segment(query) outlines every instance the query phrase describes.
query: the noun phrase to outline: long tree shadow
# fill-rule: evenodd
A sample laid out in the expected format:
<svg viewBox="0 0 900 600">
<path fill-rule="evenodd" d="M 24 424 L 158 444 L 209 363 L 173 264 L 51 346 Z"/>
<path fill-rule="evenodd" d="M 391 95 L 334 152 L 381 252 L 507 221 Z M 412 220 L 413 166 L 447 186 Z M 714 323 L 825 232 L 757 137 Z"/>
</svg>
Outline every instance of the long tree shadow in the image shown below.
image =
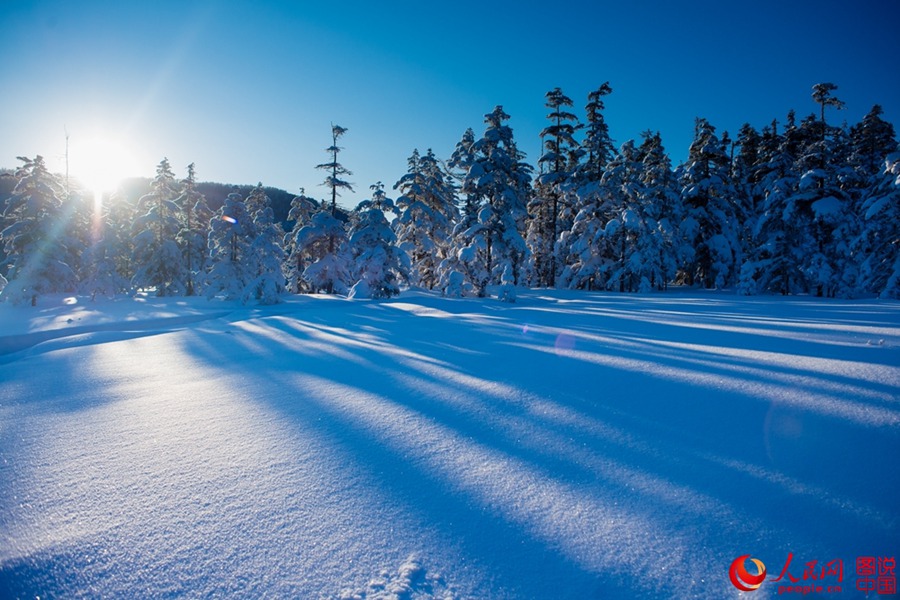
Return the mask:
<svg viewBox="0 0 900 600">
<path fill-rule="evenodd" d="M 343 396 L 358 394 L 419 421 L 441 424 L 443 433 L 499 453 L 496 461 L 510 460 L 536 469 L 545 485 L 557 481 L 584 492 L 582 501 L 598 507 L 620 505 L 669 541 L 684 535 L 684 526 L 694 528 L 686 547 L 724 552 L 722 537 L 741 545 L 749 522 L 757 531 L 774 530 L 821 552 L 847 545 L 860 546 L 862 537 L 878 545 L 897 533 L 896 519 L 881 492 L 847 500 L 844 489 L 823 499 L 815 493 L 833 488 L 834 478 L 846 479 L 847 464 L 839 464 L 825 477 L 796 476 L 765 466 L 773 444 L 763 436 L 772 411 L 771 401 L 761 399 L 752 391 L 723 399 L 721 391 L 698 398 L 696 384 L 667 380 L 649 391 L 669 393 L 669 403 L 629 397 L 629 381 L 643 377 L 614 365 L 597 366 L 580 360 L 547 332 L 536 346 L 553 347 L 553 354 L 527 347 L 510 350 L 509 341 L 521 326 L 507 315 L 489 318 L 464 312 L 418 313 L 414 330 L 404 324 L 390 304 L 349 310 L 339 327 L 320 320 L 268 319 L 254 326 L 251 356 L 274 357 L 288 351 L 314 360 L 307 364 L 298 359 L 297 371 L 315 374 L 320 384 L 350 385 Z M 385 421 L 381 427 L 360 427 L 358 419 L 366 404 L 346 404 L 341 408 L 305 395 L 325 413 L 330 413 L 334 428 L 358 424 L 350 448 L 366 447 L 368 458 L 381 449 L 372 469 L 393 461 L 406 466 L 424 449 L 391 450 L 389 440 L 403 438 Z M 443 508 L 477 513 L 504 500 L 471 497 L 485 491 L 477 486 L 454 496 L 461 505 Z M 655 363 L 687 363 L 679 366 L 696 370 L 698 366 L 670 354 L 643 349 L 631 350 L 631 359 Z M 265 359 L 249 359 L 282 387 L 303 394 L 279 362 L 269 371 Z M 494 510 L 515 528 L 528 522 L 541 547 L 555 547 L 538 525 L 495 506 Z M 434 466 L 418 457 L 417 474 L 453 494 L 453 482 L 434 475 Z M 831 431 L 829 418 L 798 408 L 807 426 Z M 214 346 L 187 348 L 215 363 L 230 356 Z M 896 435 L 887 435 L 861 449 L 896 449 Z M 840 530 L 818 531 L 814 524 L 824 517 L 841 519 Z M 589 550 L 574 550 L 559 542 L 555 548 L 570 562 Z M 604 561 L 582 556 L 580 565 L 595 576 Z M 772 534 L 756 542 L 777 551 L 784 541 Z M 734 376 L 733 369 L 702 365 L 715 377 Z M 636 567 L 635 557 L 618 565 L 620 574 Z M 573 393 L 571 381 L 585 381 L 586 391 Z M 514 354 L 491 369 L 485 360 Z M 883 485 L 886 492 L 897 491 L 896 477 Z M 812 454 L 829 447 L 821 440 L 812 444 Z M 626 587 L 638 575 L 631 573 L 618 584 Z M 472 329 L 481 332 L 473 341 L 465 338 Z M 604 390 L 603 381 L 614 380 L 613 390 Z M 289 403 L 275 402 L 279 410 L 289 410 Z M 646 551 L 646 555 L 660 557 L 658 549 Z M 477 530 L 469 531 L 470 538 L 480 540 Z M 731 428 L 717 436 L 707 433 Z M 272 331 L 260 337 L 260 327 Z M 694 562 L 695 573 L 704 567 Z M 380 321 L 381 326 L 362 325 Z"/>
</svg>

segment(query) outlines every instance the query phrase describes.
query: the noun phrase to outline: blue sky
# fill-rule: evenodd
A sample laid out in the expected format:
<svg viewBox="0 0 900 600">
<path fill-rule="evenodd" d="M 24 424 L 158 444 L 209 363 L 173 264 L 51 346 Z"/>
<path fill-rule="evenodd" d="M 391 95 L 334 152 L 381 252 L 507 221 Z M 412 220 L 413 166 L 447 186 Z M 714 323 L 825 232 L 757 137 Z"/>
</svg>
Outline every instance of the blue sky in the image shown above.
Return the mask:
<svg viewBox="0 0 900 600">
<path fill-rule="evenodd" d="M 510 115 L 517 141 L 533 164 L 540 154 L 539 132 L 545 125 L 544 93 L 559 85 L 575 102 L 575 112 L 582 116 L 587 93 L 608 80 L 615 91 L 607 99 L 606 117 L 617 145 L 647 129 L 659 130 L 673 161 L 685 158 L 697 115 L 734 134 L 744 121 L 760 128 L 794 107 L 801 117 L 816 110 L 809 91 L 816 82 L 832 81 L 848 108 L 828 118 L 855 123 L 877 102 L 884 107 L 887 119 L 900 125 L 900 79 L 896 74 L 900 4 L 897 0 L 708 2 L 476 2 L 104 2 L 80 1 L 0 3 L 0 90 L 0 167 L 15 167 L 16 156 L 41 154 L 62 171 L 66 130 L 74 152 L 85 139 L 115 138 L 133 159 L 128 169 L 150 177 L 161 157 L 168 157 L 179 176 L 195 161 L 200 179 L 232 183 L 262 183 L 294 191 L 302 186 L 316 198 L 328 195 L 314 166 L 326 161 L 332 121 L 347 128 L 342 159 L 357 189 L 342 200 L 348 207 L 367 197 L 369 185 L 381 179 L 389 189 L 404 172 L 412 148 L 433 148 L 438 157 L 447 157 L 467 126 L 483 131 L 483 115 L 500 103 Z"/>
</svg>

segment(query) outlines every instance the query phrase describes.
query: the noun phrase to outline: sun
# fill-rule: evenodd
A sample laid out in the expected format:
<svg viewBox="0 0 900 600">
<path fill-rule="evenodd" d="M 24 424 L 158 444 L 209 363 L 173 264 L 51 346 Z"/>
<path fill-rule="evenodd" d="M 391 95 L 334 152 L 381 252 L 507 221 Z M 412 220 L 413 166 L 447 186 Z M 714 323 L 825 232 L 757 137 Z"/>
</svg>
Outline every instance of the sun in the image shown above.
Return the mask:
<svg viewBox="0 0 900 600">
<path fill-rule="evenodd" d="M 122 142 L 113 138 L 94 137 L 80 144 L 75 143 L 69 151 L 71 172 L 82 184 L 96 196 L 107 194 L 115 190 L 123 179 L 136 173 L 135 162 L 130 151 Z"/>
</svg>

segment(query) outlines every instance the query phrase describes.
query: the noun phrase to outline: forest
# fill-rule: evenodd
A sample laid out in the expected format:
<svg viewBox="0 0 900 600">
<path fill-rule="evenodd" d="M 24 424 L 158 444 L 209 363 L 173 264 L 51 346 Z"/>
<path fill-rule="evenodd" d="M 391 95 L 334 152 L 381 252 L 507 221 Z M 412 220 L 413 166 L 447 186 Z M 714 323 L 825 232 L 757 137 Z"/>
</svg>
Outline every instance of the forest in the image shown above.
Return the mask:
<svg viewBox="0 0 900 600">
<path fill-rule="evenodd" d="M 674 166 L 658 133 L 649 131 L 616 147 L 604 117 L 604 98 L 613 91 L 606 82 L 588 95 L 582 118 L 573 112 L 574 102 L 558 88 L 546 93 L 547 124 L 541 133 L 543 153 L 533 165 L 518 148 L 502 106 L 485 115 L 483 133 L 467 129 L 449 157 L 413 150 L 405 174 L 388 190 L 382 182 L 372 183 L 370 197 L 348 212 L 336 204 L 342 190 L 352 189 L 350 169 L 340 162 L 341 142 L 348 130 L 335 124 L 321 168 L 328 197 L 316 200 L 302 190 L 295 198 L 263 185 L 234 187 L 198 182 L 194 163 L 180 179 L 164 158 L 147 186 L 123 186 L 100 203 L 77 183 L 49 171 L 42 157 L 20 158 L 21 166 L 4 174 L 0 224 L 0 300 L 37 304 L 41 295 L 59 293 L 111 296 L 143 291 L 161 296 L 195 295 L 269 304 L 290 293 L 332 293 L 363 297 L 391 297 L 408 285 L 438 291 L 451 297 L 496 295 L 514 302 L 516 286 L 648 293 L 675 285 L 734 290 L 738 294 L 900 297 L 900 155 L 894 128 L 876 104 L 858 124 L 837 123 L 834 114 L 842 105 L 831 82 L 813 85 L 810 115 L 800 119 L 793 111 L 759 130 L 747 124 L 732 136 L 699 117 L 686 161 Z"/>
</svg>

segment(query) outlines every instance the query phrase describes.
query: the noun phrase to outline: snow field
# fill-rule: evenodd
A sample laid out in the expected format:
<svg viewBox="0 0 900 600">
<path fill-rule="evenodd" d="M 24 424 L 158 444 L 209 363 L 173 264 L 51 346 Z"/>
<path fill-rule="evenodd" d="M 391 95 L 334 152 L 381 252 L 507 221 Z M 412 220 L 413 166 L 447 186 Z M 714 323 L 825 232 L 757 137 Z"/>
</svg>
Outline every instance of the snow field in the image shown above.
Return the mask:
<svg viewBox="0 0 900 600">
<path fill-rule="evenodd" d="M 146 299 L 91 303 L 78 299 L 39 308 L 0 306 L 0 597 L 86 597 L 139 594 L 146 597 L 463 598 L 738 597 L 726 574 L 732 560 L 750 552 L 777 572 L 790 551 L 801 561 L 897 554 L 899 473 L 888 465 L 900 447 L 900 306 L 893 302 L 744 298 L 709 292 L 637 296 L 518 290 L 517 303 L 445 298 L 414 290 L 385 303 L 305 296 L 274 307 L 249 308 L 222 302 Z M 757 596 L 776 595 L 766 583 Z"/>
</svg>

